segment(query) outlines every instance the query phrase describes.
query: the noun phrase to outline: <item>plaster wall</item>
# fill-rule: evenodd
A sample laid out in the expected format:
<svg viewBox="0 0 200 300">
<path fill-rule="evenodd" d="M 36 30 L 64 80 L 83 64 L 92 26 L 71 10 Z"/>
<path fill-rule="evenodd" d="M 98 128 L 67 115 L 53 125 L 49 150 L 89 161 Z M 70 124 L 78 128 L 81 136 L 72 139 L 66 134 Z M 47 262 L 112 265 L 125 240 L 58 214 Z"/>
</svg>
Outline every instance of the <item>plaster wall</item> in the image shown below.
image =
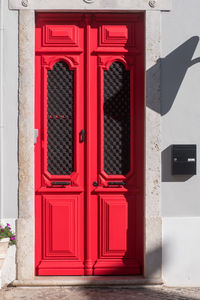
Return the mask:
<svg viewBox="0 0 200 300">
<path fill-rule="evenodd" d="M 200 21 L 199 17 L 200 3 L 198 0 L 175 0 L 173 3 L 173 8 L 169 13 L 162 12 L 161 41 L 162 54 L 161 65 L 161 116 L 162 158 L 162 197 L 163 237 L 163 278 L 168 285 L 185 285 L 189 286 L 200 285 L 199 265 L 200 241 L 199 237 L 200 219 L 200 166 L 199 162 L 200 154 L 200 86 L 199 82 L 200 78 L 200 43 L 199 39 L 200 33 Z M 176 176 L 171 175 L 171 163 L 170 144 L 197 144 L 197 175 L 193 176 L 186 176 L 182 175 Z"/>
<path fill-rule="evenodd" d="M 9 10 L 7 0 L 1 0 L 0 3 L 0 134 L 1 138 L 0 147 L 0 162 L 1 166 L 0 175 L 0 219 L 8 218 L 14 220 L 17 218 L 18 212 L 18 203 L 17 199 L 18 195 L 18 148 L 17 144 L 18 132 L 18 12 Z"/>
<path fill-rule="evenodd" d="M 200 286 L 200 276 L 199 272 L 200 260 L 200 235 L 198 234 L 200 226 L 200 217 L 164 217 L 163 220 L 163 263 L 162 261 L 163 277 L 164 283 L 170 286 L 184 286 L 195 287 Z"/>
<path fill-rule="evenodd" d="M 0 3 L 0 221 L 2 225 L 10 224 L 13 231 L 15 232 L 15 222 L 18 215 L 18 133 L 18 11 L 10 11 L 8 8 L 8 0 L 1 0 Z M 16 246 L 10 246 L 0 274 L 0 287 L 12 281 L 16 278 Z"/>
</svg>

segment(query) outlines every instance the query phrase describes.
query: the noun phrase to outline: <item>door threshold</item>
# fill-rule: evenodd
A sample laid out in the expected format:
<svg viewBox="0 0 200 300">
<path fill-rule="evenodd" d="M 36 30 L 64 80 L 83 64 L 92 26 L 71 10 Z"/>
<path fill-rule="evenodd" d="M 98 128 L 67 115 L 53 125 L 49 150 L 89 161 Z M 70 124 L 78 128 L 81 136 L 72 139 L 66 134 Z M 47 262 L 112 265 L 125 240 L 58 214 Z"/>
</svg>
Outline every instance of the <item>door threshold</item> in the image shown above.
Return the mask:
<svg viewBox="0 0 200 300">
<path fill-rule="evenodd" d="M 100 286 L 104 287 L 107 286 L 133 286 L 156 285 L 162 285 L 163 283 L 161 279 L 153 279 L 145 278 L 141 276 L 37 276 L 32 279 L 22 280 L 15 280 L 9 285 L 11 286 L 20 287 L 24 287 L 55 286 Z"/>
</svg>

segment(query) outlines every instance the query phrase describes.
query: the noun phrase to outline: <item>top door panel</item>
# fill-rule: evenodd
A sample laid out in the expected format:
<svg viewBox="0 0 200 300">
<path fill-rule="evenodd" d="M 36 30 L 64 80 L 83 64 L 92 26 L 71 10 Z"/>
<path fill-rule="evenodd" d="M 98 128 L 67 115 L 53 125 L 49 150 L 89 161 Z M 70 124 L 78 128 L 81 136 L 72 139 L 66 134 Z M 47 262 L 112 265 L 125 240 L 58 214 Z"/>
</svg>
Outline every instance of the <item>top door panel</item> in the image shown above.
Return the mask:
<svg viewBox="0 0 200 300">
<path fill-rule="evenodd" d="M 97 47 L 95 50 L 97 52 L 120 52 L 125 53 L 129 52 L 138 53 L 143 50 L 143 46 L 140 42 L 141 38 L 137 38 L 142 34 L 143 27 L 142 29 L 142 20 L 143 16 L 139 14 L 130 14 L 122 15 L 124 14 L 116 15 L 118 14 L 108 16 L 103 14 L 96 14 L 94 17 L 94 27 L 98 28 Z"/>
<path fill-rule="evenodd" d="M 70 15 L 61 13 L 63 14 L 41 14 L 37 15 L 36 26 L 36 51 L 43 52 L 72 52 L 70 51 L 77 52 L 83 52 L 83 46 L 83 15 L 79 14 Z"/>
</svg>

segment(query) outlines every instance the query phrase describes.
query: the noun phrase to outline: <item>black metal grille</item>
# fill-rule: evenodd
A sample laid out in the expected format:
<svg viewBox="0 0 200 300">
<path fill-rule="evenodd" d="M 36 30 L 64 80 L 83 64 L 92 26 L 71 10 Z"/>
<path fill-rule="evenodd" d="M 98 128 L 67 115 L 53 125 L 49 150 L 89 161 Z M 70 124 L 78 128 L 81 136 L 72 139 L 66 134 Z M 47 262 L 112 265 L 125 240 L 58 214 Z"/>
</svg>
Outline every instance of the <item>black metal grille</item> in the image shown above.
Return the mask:
<svg viewBox="0 0 200 300">
<path fill-rule="evenodd" d="M 128 173 L 130 169 L 130 72 L 126 70 L 123 64 L 119 62 L 114 62 L 107 71 L 104 71 L 104 170 L 107 174 L 118 175 L 124 175 Z"/>
<path fill-rule="evenodd" d="M 53 175 L 68 175 L 72 173 L 74 169 L 74 71 L 70 70 L 68 66 L 65 62 L 61 61 L 55 64 L 52 70 L 48 70 L 48 171 Z"/>
</svg>

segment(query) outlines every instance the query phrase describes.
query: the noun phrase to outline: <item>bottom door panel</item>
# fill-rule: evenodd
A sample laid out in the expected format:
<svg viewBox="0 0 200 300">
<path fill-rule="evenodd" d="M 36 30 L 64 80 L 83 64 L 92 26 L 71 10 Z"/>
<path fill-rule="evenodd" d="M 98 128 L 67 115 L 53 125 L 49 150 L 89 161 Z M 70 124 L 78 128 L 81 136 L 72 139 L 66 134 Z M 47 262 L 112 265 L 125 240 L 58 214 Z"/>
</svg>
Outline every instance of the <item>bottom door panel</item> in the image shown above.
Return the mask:
<svg viewBox="0 0 200 300">
<path fill-rule="evenodd" d="M 125 198 L 122 196 L 114 197 L 116 196 L 105 196 L 99 198 L 100 204 L 100 258 L 106 257 L 119 258 L 124 256 L 126 252 L 127 240 L 127 215 L 128 205 Z"/>
<path fill-rule="evenodd" d="M 44 252 L 44 257 L 48 258 L 49 257 L 77 257 L 78 230 L 77 226 L 78 210 L 78 196 L 43 196 L 44 214 L 44 225 L 46 225 L 44 228 L 45 243 Z"/>
<path fill-rule="evenodd" d="M 42 226 L 41 230 L 43 238 L 42 245 L 42 260 L 37 268 L 39 275 L 70 275 L 83 274 L 83 254 L 83 230 L 84 226 L 83 213 L 83 198 L 82 194 L 73 195 L 44 195 L 41 200 L 42 218 Z"/>
<path fill-rule="evenodd" d="M 71 261 L 73 260 L 65 261 L 59 261 L 51 260 L 45 261 L 45 260 L 41 262 L 37 269 L 37 275 L 42 276 L 67 276 L 80 275 L 84 275 L 84 271 L 82 262 L 80 261 Z"/>
<path fill-rule="evenodd" d="M 135 207 L 135 200 L 133 196 L 117 195 L 104 195 L 99 197 L 99 252 L 98 259 L 94 267 L 94 275 L 115 275 L 122 274 L 120 275 L 140 274 L 141 272 L 140 263 L 137 261 L 134 241 L 136 241 L 135 236 L 135 222 L 136 224 L 135 215 L 136 214 Z"/>
</svg>

